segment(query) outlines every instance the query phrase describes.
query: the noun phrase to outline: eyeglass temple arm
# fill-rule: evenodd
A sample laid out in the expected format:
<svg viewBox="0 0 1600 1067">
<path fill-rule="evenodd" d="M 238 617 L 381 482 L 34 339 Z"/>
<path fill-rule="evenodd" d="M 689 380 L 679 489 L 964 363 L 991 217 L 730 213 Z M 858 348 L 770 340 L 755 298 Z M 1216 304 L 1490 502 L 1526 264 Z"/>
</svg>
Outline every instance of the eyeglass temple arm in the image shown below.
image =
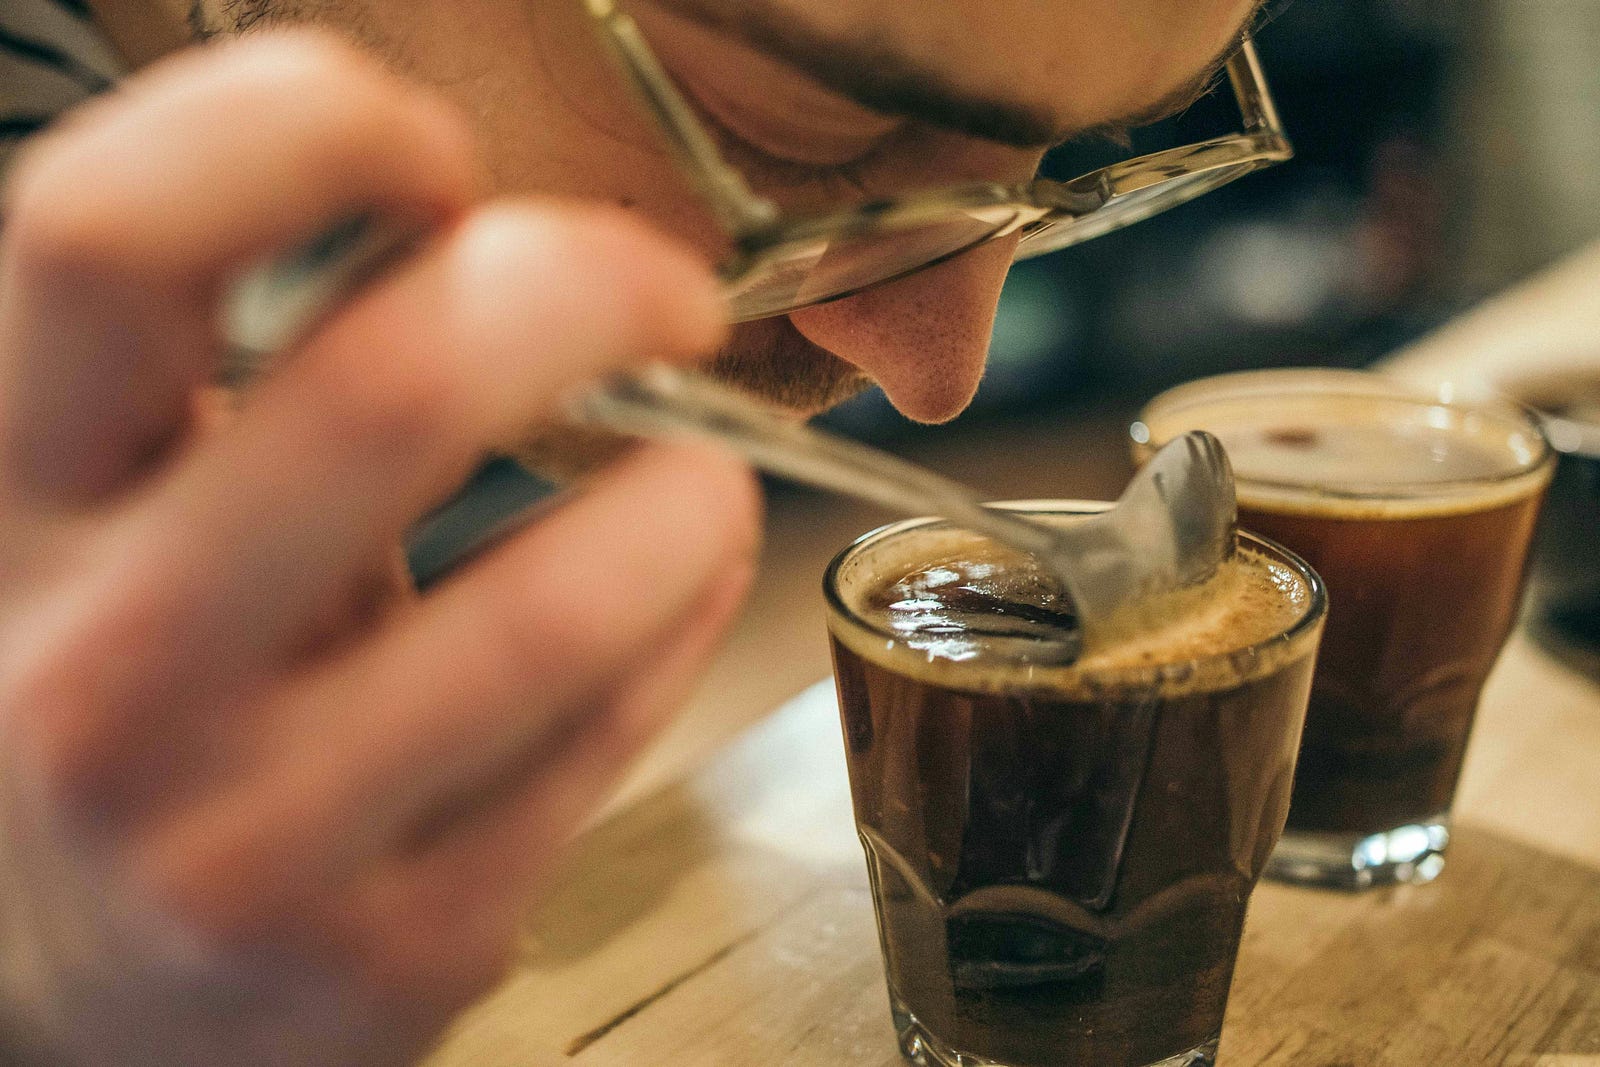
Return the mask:
<svg viewBox="0 0 1600 1067">
<path fill-rule="evenodd" d="M 738 172 L 724 161 L 706 130 L 646 42 L 634 19 L 617 8 L 613 0 L 585 0 L 585 4 L 635 94 L 656 120 L 669 145 L 709 203 L 719 221 L 735 238 L 774 224 L 779 214 L 774 204 L 755 195 Z"/>
<path fill-rule="evenodd" d="M 1283 131 L 1275 105 L 1266 89 L 1265 75 L 1252 39 L 1247 36 L 1242 39 L 1240 50 L 1228 60 L 1227 69 L 1247 132 L 1266 132 L 1282 137 Z"/>
</svg>

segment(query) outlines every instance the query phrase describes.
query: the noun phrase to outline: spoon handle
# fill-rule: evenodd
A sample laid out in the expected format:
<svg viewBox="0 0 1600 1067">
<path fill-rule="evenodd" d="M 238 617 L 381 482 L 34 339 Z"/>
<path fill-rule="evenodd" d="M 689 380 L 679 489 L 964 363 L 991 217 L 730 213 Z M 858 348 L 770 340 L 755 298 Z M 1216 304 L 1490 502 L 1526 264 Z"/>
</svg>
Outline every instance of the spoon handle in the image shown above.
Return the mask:
<svg viewBox="0 0 1600 1067">
<path fill-rule="evenodd" d="M 985 508 L 967 487 L 887 453 L 781 418 L 757 402 L 702 375 L 658 364 L 612 378 L 579 394 L 568 404 L 572 417 L 630 435 L 693 435 L 715 439 L 769 473 L 871 502 L 908 516 L 934 514 L 1055 563 L 1058 543 L 1052 531 L 1014 515 Z M 363 212 L 338 223 L 301 248 L 247 273 L 225 298 L 220 317 L 229 351 L 224 371 L 227 380 L 242 385 L 269 368 L 272 360 L 428 235 L 425 226 Z"/>
<path fill-rule="evenodd" d="M 686 435 L 712 439 L 730 448 L 757 467 L 784 478 L 868 501 L 907 516 L 939 515 L 964 528 L 986 534 L 1029 553 L 1050 557 L 1055 540 L 1050 530 L 1006 513 L 984 507 L 968 487 L 890 454 L 781 417 L 743 395 L 702 375 L 659 364 L 612 378 L 575 396 L 568 408 L 575 419 L 623 433 L 642 436 Z"/>
</svg>

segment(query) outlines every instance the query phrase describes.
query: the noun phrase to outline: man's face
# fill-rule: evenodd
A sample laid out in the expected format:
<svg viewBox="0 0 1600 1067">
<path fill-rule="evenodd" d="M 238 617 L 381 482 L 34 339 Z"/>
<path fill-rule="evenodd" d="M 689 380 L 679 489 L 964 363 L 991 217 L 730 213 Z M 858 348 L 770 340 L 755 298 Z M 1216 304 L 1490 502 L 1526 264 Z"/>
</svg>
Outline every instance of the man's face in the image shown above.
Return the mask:
<svg viewBox="0 0 1600 1067">
<path fill-rule="evenodd" d="M 1236 41 L 1257 0 L 704 0 L 635 0 L 629 5 L 663 62 L 700 111 L 728 157 L 758 192 L 793 210 L 831 208 L 894 192 L 981 180 L 1017 181 L 1031 177 L 1048 146 L 1094 130 L 1138 124 L 1190 99 Z M 205 0 L 209 21 L 223 29 L 267 21 L 316 21 L 355 37 L 402 71 L 435 85 L 471 115 L 497 191 L 606 199 L 643 212 L 717 259 L 727 244 L 604 55 L 577 0 Z M 832 303 L 741 326 L 715 364 L 719 374 L 802 414 L 816 413 L 875 380 L 904 414 L 922 421 L 943 421 L 965 408 L 981 376 L 996 304 L 1015 244 L 1003 239 L 917 274 Z"/>
</svg>

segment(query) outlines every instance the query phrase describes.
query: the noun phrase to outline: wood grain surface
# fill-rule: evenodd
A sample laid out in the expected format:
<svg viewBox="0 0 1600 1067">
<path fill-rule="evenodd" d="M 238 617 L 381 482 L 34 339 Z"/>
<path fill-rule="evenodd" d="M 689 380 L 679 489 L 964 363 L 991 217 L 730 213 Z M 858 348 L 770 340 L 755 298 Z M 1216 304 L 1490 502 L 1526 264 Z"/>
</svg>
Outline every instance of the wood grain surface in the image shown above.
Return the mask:
<svg viewBox="0 0 1600 1067">
<path fill-rule="evenodd" d="M 703 769 L 633 803 L 587 833 L 528 925 L 521 961 L 506 985 L 463 1020 L 429 1067 L 545 1067 L 549 1065 L 893 1065 L 901 1062 L 891 1030 L 865 869 L 854 835 L 832 688 L 824 682 L 745 735 Z M 1252 903 L 1225 1028 L 1221 1060 L 1228 1067 L 1506 1064 L 1515 1067 L 1600 1067 L 1600 685 L 1564 668 L 1520 636 L 1510 645 L 1487 691 L 1457 808 L 1457 828 L 1445 872 L 1435 884 L 1348 895 L 1262 884 Z"/>
</svg>

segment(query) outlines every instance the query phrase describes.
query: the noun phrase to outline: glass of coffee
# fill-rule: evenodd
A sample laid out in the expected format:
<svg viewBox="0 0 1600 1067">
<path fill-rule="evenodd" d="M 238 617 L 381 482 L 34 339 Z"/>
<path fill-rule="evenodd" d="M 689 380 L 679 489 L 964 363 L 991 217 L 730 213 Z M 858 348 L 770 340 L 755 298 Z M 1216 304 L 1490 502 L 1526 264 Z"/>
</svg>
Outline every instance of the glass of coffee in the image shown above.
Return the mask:
<svg viewBox="0 0 1600 1067">
<path fill-rule="evenodd" d="M 1426 882 L 1443 870 L 1450 809 L 1480 691 L 1517 615 L 1530 543 L 1553 461 L 1536 419 L 1516 405 L 1492 400 L 1461 404 L 1373 374 L 1355 371 L 1285 370 L 1223 375 L 1177 387 L 1152 401 L 1133 428 L 1136 458 L 1146 457 L 1164 441 L 1191 428 L 1206 428 L 1224 441 L 1237 473 L 1241 525 L 1279 541 L 1304 557 L 1328 583 L 1331 611 L 1311 698 L 1287 828 L 1267 873 L 1282 880 L 1353 889 L 1395 882 Z"/>
<path fill-rule="evenodd" d="M 825 586 L 855 816 L 867 858 L 894 1019 L 903 1053 L 915 1063 L 951 1067 L 1136 1067 L 1210 1064 L 1219 1036 L 1248 898 L 1281 831 L 1326 601 L 1318 577 L 1295 555 L 1245 534 L 1234 562 L 1150 626 L 1105 635 L 1076 662 L 1062 664 L 1062 631 L 1075 625 L 1032 560 L 939 520 L 913 520 L 879 529 L 847 548 L 828 568 Z M 1070 523 L 1094 504 L 1016 504 L 1043 521 Z"/>
</svg>

